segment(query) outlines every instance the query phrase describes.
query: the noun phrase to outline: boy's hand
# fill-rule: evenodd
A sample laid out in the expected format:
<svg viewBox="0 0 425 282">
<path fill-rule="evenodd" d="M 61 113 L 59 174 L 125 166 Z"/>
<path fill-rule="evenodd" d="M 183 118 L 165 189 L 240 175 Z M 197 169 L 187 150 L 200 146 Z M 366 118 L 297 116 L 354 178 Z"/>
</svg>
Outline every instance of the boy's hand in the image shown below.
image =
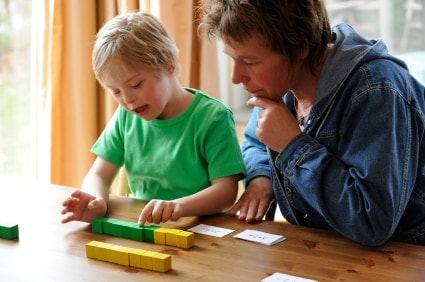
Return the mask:
<svg viewBox="0 0 425 282">
<path fill-rule="evenodd" d="M 75 190 L 68 199 L 65 200 L 62 205 L 64 208 L 60 213 L 66 216 L 62 219 L 62 223 L 66 223 L 74 220 L 78 221 L 91 222 L 95 218 L 105 215 L 107 210 L 107 205 L 105 201 L 92 195 L 87 193 L 80 190 Z"/>
<path fill-rule="evenodd" d="M 139 217 L 138 224 L 141 226 L 145 224 L 146 222 L 151 223 L 160 224 L 158 223 L 164 222 L 163 223 L 169 220 L 176 221 L 181 217 L 183 213 L 182 206 L 179 204 L 171 201 L 157 200 L 150 200 L 144 208 L 141 213 Z"/>
</svg>

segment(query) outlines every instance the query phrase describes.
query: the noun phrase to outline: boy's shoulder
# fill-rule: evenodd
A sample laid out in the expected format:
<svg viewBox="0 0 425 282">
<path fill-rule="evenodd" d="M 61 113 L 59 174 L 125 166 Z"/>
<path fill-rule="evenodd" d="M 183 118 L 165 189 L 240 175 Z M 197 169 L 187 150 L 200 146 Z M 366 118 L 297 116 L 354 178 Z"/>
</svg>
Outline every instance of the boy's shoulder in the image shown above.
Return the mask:
<svg viewBox="0 0 425 282">
<path fill-rule="evenodd" d="M 214 97 L 209 95 L 206 93 L 198 89 L 188 87 L 184 87 L 185 90 L 195 95 L 195 100 L 198 104 L 202 104 L 208 106 L 213 106 L 213 104 L 216 108 L 228 110 L 231 109 L 221 101 Z"/>
</svg>

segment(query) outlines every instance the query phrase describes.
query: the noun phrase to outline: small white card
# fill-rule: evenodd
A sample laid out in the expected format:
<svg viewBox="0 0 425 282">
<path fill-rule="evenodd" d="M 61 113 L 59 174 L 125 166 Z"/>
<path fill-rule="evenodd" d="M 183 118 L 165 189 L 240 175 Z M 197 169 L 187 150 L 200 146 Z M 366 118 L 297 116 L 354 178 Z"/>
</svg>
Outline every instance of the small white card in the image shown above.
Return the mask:
<svg viewBox="0 0 425 282">
<path fill-rule="evenodd" d="M 210 225 L 203 224 L 199 224 L 199 225 L 193 227 L 189 229 L 188 230 L 196 233 L 213 236 L 218 237 L 223 237 L 230 233 L 231 233 L 235 230 L 230 229 L 222 228 Z"/>
<path fill-rule="evenodd" d="M 263 282 L 317 282 L 317 280 L 313 280 L 302 278 L 299 277 L 286 274 L 279 273 L 275 273 L 271 275 L 260 281 Z"/>
<path fill-rule="evenodd" d="M 248 229 L 234 236 L 234 238 L 236 238 L 254 242 L 263 244 L 268 245 L 270 246 L 280 242 L 286 239 L 284 236 L 259 231 L 255 230 Z"/>
</svg>

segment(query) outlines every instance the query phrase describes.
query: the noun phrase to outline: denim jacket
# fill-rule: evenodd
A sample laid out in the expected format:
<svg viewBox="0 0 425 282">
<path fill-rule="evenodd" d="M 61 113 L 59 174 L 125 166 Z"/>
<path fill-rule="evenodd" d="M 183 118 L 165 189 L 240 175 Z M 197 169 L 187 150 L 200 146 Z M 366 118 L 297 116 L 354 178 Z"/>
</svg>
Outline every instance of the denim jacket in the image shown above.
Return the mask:
<svg viewBox="0 0 425 282">
<path fill-rule="evenodd" d="M 349 25 L 341 24 L 333 28 L 335 44 L 321 72 L 313 106 L 303 132 L 293 139 L 282 152 L 274 152 L 265 147 L 255 136 L 256 124 L 259 108 L 254 108 L 246 129 L 242 152 L 248 171 L 246 182 L 259 175 L 265 175 L 271 177 L 274 194 L 283 216 L 291 223 L 336 231 L 352 240 L 364 245 L 377 246 L 393 240 L 425 245 L 425 88 L 410 75 L 404 62 L 390 55 L 383 41 L 369 41 L 361 37 Z M 282 98 L 290 110 L 294 112 L 293 94 L 287 92 Z"/>
</svg>

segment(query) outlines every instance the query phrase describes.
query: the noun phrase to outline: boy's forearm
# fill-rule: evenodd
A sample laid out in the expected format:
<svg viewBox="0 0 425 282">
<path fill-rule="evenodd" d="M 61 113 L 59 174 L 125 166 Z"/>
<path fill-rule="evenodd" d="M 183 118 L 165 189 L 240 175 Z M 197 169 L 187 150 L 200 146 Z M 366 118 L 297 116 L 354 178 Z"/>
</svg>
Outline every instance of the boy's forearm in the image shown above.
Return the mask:
<svg viewBox="0 0 425 282">
<path fill-rule="evenodd" d="M 181 204 L 183 207 L 183 216 L 192 216 L 213 214 L 222 212 L 227 209 L 231 207 L 234 203 L 236 199 L 238 188 L 238 181 L 236 175 L 235 177 L 225 177 L 228 178 L 224 181 L 219 180 L 215 183 L 214 183 L 209 187 L 195 194 L 189 196 L 174 200 L 174 202 Z"/>
<path fill-rule="evenodd" d="M 84 180 L 81 187 L 81 190 L 90 194 L 96 197 L 96 198 L 100 198 L 104 200 L 106 202 L 108 202 L 109 198 L 109 189 L 110 185 L 109 183 L 105 183 L 101 178 L 95 176 L 89 175 L 87 175 Z"/>
</svg>

